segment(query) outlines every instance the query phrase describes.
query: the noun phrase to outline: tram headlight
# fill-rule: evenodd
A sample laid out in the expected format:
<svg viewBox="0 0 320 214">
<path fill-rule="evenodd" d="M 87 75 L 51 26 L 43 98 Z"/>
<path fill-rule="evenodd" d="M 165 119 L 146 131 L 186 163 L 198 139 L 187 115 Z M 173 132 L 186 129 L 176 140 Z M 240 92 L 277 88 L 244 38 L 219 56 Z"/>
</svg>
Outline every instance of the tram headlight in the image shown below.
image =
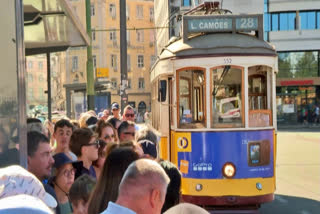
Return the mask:
<svg viewBox="0 0 320 214">
<path fill-rule="evenodd" d="M 227 162 L 229 163 L 224 164 L 224 165 L 222 169 L 223 176 L 227 178 L 231 178 L 235 176 L 236 172 L 236 168 L 233 163 Z"/>
</svg>

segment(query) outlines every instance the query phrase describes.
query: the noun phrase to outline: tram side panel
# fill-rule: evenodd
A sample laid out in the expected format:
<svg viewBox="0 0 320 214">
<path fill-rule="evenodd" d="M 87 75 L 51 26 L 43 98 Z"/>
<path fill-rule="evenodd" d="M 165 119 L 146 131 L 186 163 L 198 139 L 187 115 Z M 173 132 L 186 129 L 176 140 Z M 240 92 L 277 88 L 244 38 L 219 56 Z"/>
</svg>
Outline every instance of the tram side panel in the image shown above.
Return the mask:
<svg viewBox="0 0 320 214">
<path fill-rule="evenodd" d="M 257 131 L 244 131 L 222 132 L 176 132 L 172 131 L 172 142 L 171 143 L 172 161 L 177 165 L 183 176 L 182 183 L 182 192 L 185 200 L 201 205 L 227 205 L 231 201 L 221 200 L 221 197 L 230 196 L 236 196 L 235 201 L 231 203 L 240 204 L 258 204 L 273 200 L 273 194 L 275 190 L 274 167 L 274 153 L 275 147 L 274 130 L 261 130 Z M 231 162 L 235 166 L 236 172 L 233 178 L 227 179 L 223 176 L 223 165 Z"/>
</svg>

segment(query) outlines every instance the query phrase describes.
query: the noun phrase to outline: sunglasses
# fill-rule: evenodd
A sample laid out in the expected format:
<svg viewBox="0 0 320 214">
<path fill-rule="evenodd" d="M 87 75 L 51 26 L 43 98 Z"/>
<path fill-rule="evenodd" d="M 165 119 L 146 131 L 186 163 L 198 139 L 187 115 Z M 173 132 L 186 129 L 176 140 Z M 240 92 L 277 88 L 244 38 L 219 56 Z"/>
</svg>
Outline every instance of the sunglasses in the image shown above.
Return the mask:
<svg viewBox="0 0 320 214">
<path fill-rule="evenodd" d="M 115 137 L 115 135 L 105 135 L 104 139 L 111 139 Z"/>
<path fill-rule="evenodd" d="M 91 143 L 87 144 L 82 145 L 84 146 L 94 146 L 98 149 L 100 146 L 99 140 L 94 141 L 96 142 L 89 144 Z"/>
<path fill-rule="evenodd" d="M 134 114 L 125 114 L 125 117 L 134 117 Z"/>
<path fill-rule="evenodd" d="M 125 135 L 132 135 L 134 138 L 135 134 L 134 132 L 133 132 L 124 132 Z"/>
<path fill-rule="evenodd" d="M 63 173 L 64 176 L 67 177 L 74 176 L 76 171 L 77 170 L 73 168 L 69 170 L 64 170 Z"/>
</svg>

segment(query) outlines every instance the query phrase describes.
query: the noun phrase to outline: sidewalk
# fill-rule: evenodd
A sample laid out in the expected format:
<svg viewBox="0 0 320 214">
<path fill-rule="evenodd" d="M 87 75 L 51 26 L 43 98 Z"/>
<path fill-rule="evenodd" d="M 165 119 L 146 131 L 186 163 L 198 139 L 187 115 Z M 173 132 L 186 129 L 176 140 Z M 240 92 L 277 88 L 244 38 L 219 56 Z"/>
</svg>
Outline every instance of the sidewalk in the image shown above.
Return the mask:
<svg viewBox="0 0 320 214">
<path fill-rule="evenodd" d="M 297 131 L 295 132 L 301 131 L 319 132 L 318 131 L 320 132 L 320 124 L 278 124 L 277 127 L 279 131 Z"/>
</svg>

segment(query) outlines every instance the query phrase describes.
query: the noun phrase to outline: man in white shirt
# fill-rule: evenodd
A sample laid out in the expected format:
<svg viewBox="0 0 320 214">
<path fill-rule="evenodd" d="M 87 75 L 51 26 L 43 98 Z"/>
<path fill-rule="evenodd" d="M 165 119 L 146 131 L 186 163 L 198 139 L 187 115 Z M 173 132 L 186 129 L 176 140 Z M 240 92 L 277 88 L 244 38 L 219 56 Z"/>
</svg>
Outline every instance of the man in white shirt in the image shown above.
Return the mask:
<svg viewBox="0 0 320 214">
<path fill-rule="evenodd" d="M 119 193 L 118 198 L 115 203 L 109 202 L 106 210 L 101 214 L 151 214 L 161 214 L 161 209 L 164 203 L 166 194 L 167 186 L 170 180 L 163 169 L 157 162 L 147 159 L 141 159 L 130 164 L 123 177 L 121 182 L 119 186 Z"/>
</svg>

